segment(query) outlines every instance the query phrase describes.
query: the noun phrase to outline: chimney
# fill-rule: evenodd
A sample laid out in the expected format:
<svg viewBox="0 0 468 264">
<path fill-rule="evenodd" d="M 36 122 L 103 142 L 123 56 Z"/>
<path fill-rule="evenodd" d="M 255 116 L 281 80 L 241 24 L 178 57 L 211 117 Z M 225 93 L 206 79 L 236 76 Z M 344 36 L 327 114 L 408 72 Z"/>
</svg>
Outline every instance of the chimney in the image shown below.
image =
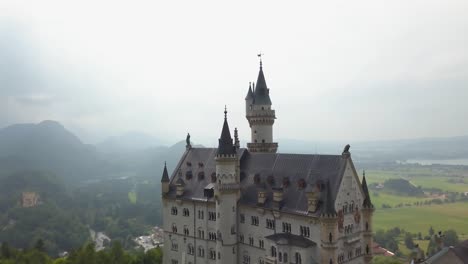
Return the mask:
<svg viewBox="0 0 468 264">
<path fill-rule="evenodd" d="M 266 193 L 265 189 L 258 189 L 257 192 L 257 205 L 262 205 L 262 207 L 265 203 L 266 199 Z"/>
<path fill-rule="evenodd" d="M 309 213 L 313 213 L 317 211 L 319 195 L 318 191 L 315 188 L 314 190 L 307 192 L 308 210 Z"/>
<path fill-rule="evenodd" d="M 283 188 L 273 188 L 273 201 L 279 203 L 283 201 Z"/>
</svg>

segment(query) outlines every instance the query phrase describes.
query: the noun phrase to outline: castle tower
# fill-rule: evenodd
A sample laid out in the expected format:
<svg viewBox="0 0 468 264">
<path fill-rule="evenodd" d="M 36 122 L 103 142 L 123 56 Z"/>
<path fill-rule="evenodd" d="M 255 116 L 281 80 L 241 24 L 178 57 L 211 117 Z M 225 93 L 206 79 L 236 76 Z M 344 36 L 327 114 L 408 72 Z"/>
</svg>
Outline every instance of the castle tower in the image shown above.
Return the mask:
<svg viewBox="0 0 468 264">
<path fill-rule="evenodd" d="M 215 159 L 216 163 L 216 173 L 217 181 L 215 189 L 216 211 L 217 217 L 216 226 L 217 234 L 216 249 L 217 253 L 216 264 L 237 264 L 237 202 L 239 198 L 240 185 L 239 174 L 239 161 L 235 145 L 233 144 L 227 120 L 227 111 L 225 110 L 225 117 L 217 152 Z"/>
<path fill-rule="evenodd" d="M 374 211 L 374 207 L 371 201 L 366 180 L 365 176 L 365 172 L 363 172 L 362 188 L 364 193 L 364 199 L 362 207 L 362 211 L 364 230 L 363 234 L 364 246 L 365 262 L 366 264 L 371 263 L 373 254 L 372 249 L 373 240 L 372 227 L 372 216 Z"/>
<path fill-rule="evenodd" d="M 164 196 L 165 195 L 169 192 L 169 184 L 170 180 L 168 174 L 166 163 L 165 161 L 163 173 L 161 180 L 162 195 Z"/>
<path fill-rule="evenodd" d="M 326 198 L 324 202 L 324 207 L 322 212 L 320 216 L 321 230 L 321 254 L 320 252 L 321 260 L 320 264 L 334 264 L 338 263 L 337 258 L 336 252 L 338 247 L 338 215 L 335 208 L 334 201 L 332 197 L 330 186 L 330 182 L 328 182 L 326 192 Z"/>
<path fill-rule="evenodd" d="M 251 142 L 246 144 L 250 152 L 271 152 L 276 153 L 278 147 L 277 143 L 273 142 L 273 125 L 276 118 L 275 111 L 271 108 L 272 104 L 269 95 L 269 90 L 267 87 L 263 71 L 262 62 L 260 59 L 260 69 L 256 85 L 249 86 L 249 89 L 246 98 L 246 117 L 249 122 L 251 130 Z"/>
</svg>

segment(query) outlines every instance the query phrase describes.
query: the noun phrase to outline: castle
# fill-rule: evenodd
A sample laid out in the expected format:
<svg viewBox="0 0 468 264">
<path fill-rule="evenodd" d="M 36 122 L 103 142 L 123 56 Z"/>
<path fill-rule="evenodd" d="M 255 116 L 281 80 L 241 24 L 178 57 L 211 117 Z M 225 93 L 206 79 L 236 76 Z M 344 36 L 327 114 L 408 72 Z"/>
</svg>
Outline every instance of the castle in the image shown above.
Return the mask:
<svg viewBox="0 0 468 264">
<path fill-rule="evenodd" d="M 226 109 L 218 148 L 192 148 L 188 135 L 186 149 L 170 178 L 165 165 L 161 181 L 163 210 L 164 248 L 164 264 L 195 264 L 199 263 L 234 264 L 240 263 L 247 264 L 291 263 L 302 264 L 336 264 L 341 263 L 366 264 L 372 261 L 372 215 L 374 211 L 364 175 L 361 183 L 347 145 L 341 155 L 313 155 L 277 153 L 278 145 L 273 139 L 273 126 L 276 118 L 260 61 L 260 68 L 256 84 L 250 85 L 246 99 L 246 116 L 251 129 L 251 142 L 247 144 L 247 149 L 240 148 L 237 128 L 232 139 Z"/>
</svg>

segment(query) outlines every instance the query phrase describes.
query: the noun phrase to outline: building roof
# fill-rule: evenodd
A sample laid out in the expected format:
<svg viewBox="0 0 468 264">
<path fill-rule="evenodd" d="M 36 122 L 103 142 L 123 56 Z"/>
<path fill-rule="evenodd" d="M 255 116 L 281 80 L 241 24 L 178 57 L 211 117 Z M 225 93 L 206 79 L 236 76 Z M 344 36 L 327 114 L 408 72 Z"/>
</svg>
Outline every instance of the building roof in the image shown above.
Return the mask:
<svg viewBox="0 0 468 264">
<path fill-rule="evenodd" d="M 168 174 L 166 163 L 164 165 L 163 175 L 162 176 L 161 182 L 169 182 L 170 180 Z"/>
<path fill-rule="evenodd" d="M 468 263 L 468 240 L 465 240 L 458 245 L 454 247 L 451 247 L 451 249 L 464 263 Z"/>
<path fill-rule="evenodd" d="M 302 236 L 296 235 L 289 233 L 279 233 L 271 235 L 265 237 L 265 238 L 273 241 L 278 245 L 288 245 L 306 248 L 313 246 L 316 246 L 316 243 Z"/>
<path fill-rule="evenodd" d="M 249 87 L 247 95 L 245 99 L 245 100 L 252 101 L 253 101 L 254 97 L 251 84 L 249 84 Z"/>
<path fill-rule="evenodd" d="M 230 133 L 229 126 L 227 120 L 227 110 L 224 111 L 225 115 L 223 126 L 220 138 L 219 137 L 219 142 L 217 154 L 220 155 L 231 155 L 236 153 L 236 150 L 233 144 L 233 140 Z"/>
<path fill-rule="evenodd" d="M 262 187 L 266 192 L 266 201 L 261 207 L 281 210 L 285 212 L 308 215 L 307 192 L 316 186 L 321 191 L 319 197 L 319 207 L 315 214 L 319 217 L 324 209 L 324 203 L 327 196 L 326 185 L 329 181 L 329 195 L 334 202 L 340 185 L 347 159 L 339 155 L 316 155 L 272 153 L 252 153 L 242 148 L 236 150 L 240 161 L 240 185 L 241 193 L 240 204 L 257 207 L 257 190 Z M 200 178 L 196 177 L 185 178 L 185 191 L 181 199 L 186 199 L 206 201 L 211 200 L 204 197 L 204 189 L 212 180 L 212 176 L 216 176 L 215 157 L 217 152 L 217 148 L 191 148 L 184 153 L 171 178 L 171 183 L 168 197 L 175 197 L 175 188 L 172 183 L 177 180 L 177 173 L 180 169 L 185 176 L 189 170 L 191 175 L 197 175 L 202 171 L 207 177 Z M 279 204 L 273 202 L 273 189 L 277 187 L 283 187 L 283 201 Z M 305 183 L 301 187 L 300 182 Z"/>
<path fill-rule="evenodd" d="M 362 186 L 364 194 L 365 198 L 364 196 L 363 206 L 368 208 L 372 208 L 373 206 L 371 202 L 371 198 L 370 197 L 366 180 L 365 175 L 365 174 L 363 175 Z"/>
<path fill-rule="evenodd" d="M 269 90 L 267 87 L 262 67 L 260 64 L 260 68 L 254 93 L 254 104 L 261 105 L 271 105 L 272 103 L 269 94 Z"/>
</svg>

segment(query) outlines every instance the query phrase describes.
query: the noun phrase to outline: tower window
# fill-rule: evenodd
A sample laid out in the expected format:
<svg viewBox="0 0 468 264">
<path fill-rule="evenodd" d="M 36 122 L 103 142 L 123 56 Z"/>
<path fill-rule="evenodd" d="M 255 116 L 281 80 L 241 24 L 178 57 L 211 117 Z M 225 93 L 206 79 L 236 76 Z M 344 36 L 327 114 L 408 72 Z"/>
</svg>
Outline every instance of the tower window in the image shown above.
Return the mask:
<svg viewBox="0 0 468 264">
<path fill-rule="evenodd" d="M 254 142 L 257 143 L 257 139 L 255 139 Z"/>
<path fill-rule="evenodd" d="M 257 132 L 258 131 L 254 130 L 254 134 L 257 134 Z"/>
<path fill-rule="evenodd" d="M 265 143 L 265 139 L 262 139 L 262 143 Z"/>
</svg>

